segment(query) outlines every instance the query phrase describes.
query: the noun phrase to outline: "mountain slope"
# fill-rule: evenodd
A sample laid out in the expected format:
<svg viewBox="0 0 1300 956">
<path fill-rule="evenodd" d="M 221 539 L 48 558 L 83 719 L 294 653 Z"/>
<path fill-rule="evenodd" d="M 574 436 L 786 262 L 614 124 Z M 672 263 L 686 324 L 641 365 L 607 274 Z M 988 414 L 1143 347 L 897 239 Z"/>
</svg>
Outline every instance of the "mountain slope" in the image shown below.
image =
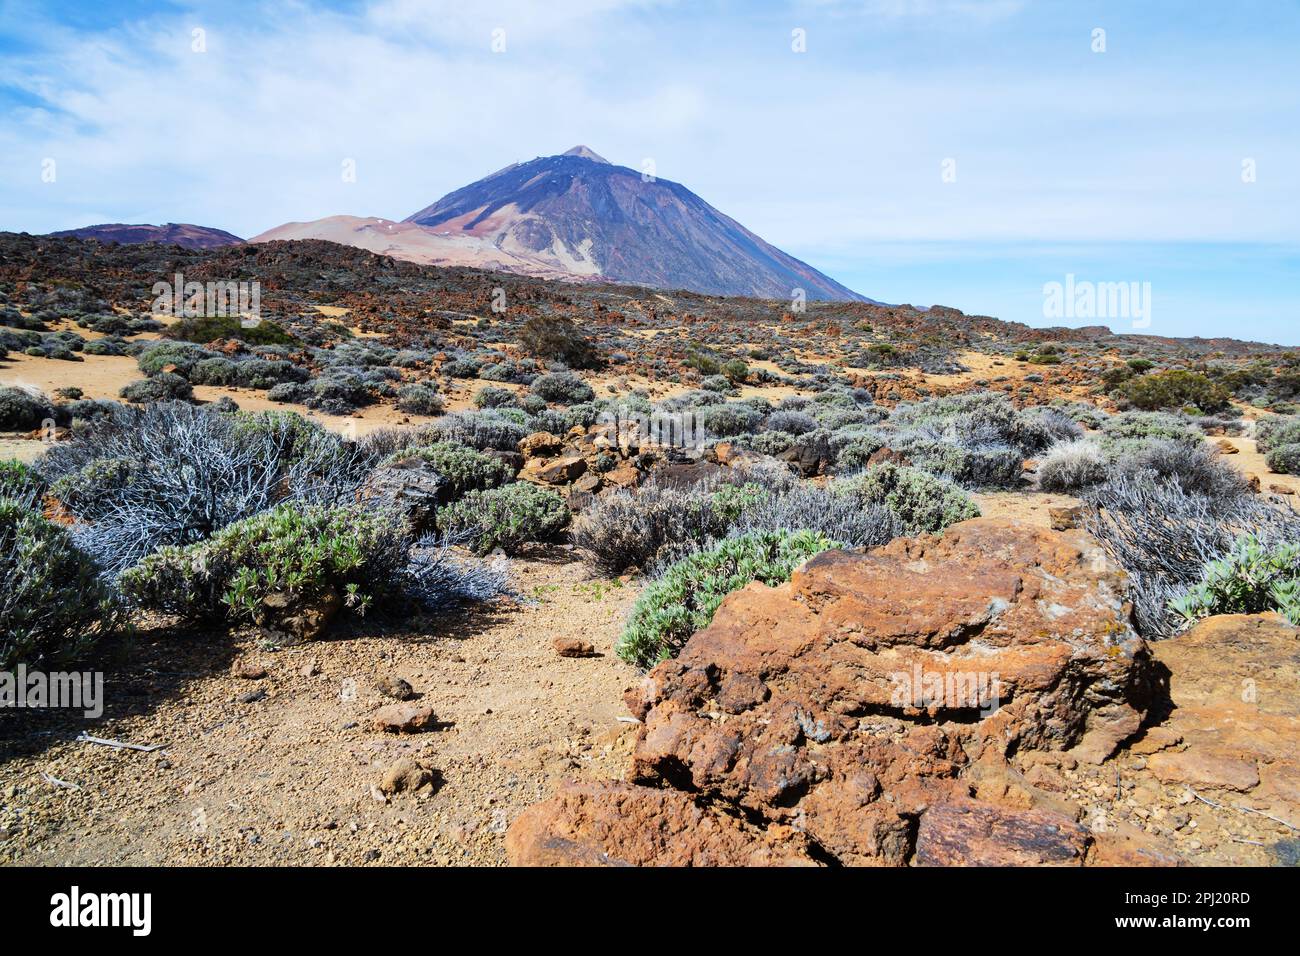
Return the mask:
<svg viewBox="0 0 1300 956">
<path fill-rule="evenodd" d="M 580 275 L 667 288 L 682 288 L 710 294 L 789 298 L 798 287 L 812 300 L 860 300 L 864 298 L 758 237 L 678 183 L 662 179 L 645 180 L 637 171 L 609 163 L 582 145 L 562 154 L 511 166 L 454 192 L 405 219 L 444 237 L 488 240 L 500 252 Z"/>
<path fill-rule="evenodd" d="M 54 237 L 73 237 L 125 244 L 154 243 L 173 244 L 192 249 L 206 249 L 242 243 L 244 239 L 219 229 L 183 223 L 166 223 L 161 225 L 112 223 L 102 224 L 50 233 Z"/>
</svg>

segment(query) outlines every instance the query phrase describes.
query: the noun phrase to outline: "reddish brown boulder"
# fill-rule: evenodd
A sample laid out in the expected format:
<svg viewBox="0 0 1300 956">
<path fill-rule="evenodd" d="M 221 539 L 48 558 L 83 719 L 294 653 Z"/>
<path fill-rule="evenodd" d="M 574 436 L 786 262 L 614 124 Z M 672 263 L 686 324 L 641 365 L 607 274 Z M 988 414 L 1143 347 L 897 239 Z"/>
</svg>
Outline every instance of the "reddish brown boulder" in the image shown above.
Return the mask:
<svg viewBox="0 0 1300 956">
<path fill-rule="evenodd" d="M 566 484 L 581 476 L 587 469 L 587 462 L 579 455 L 569 455 L 549 460 L 533 459 L 528 461 L 519 475 L 520 479 L 542 484 L 553 485 Z"/>
<path fill-rule="evenodd" d="M 1218 616 L 1204 620 L 1191 631 L 1154 645 L 1154 655 L 1170 671 L 1169 690 L 1173 708 L 1166 722 L 1146 733 L 1139 746 L 1149 741 L 1148 769 L 1164 783 L 1189 786 L 1198 792 L 1215 793 L 1234 805 L 1242 802 L 1300 826 L 1300 738 L 1295 729 L 1300 722 L 1300 631 L 1275 614 Z"/>
<path fill-rule="evenodd" d="M 509 828 L 505 843 L 510 862 L 520 866 L 730 866 L 817 865 L 808 851 L 809 842 L 804 835 L 789 827 L 757 828 L 740 818 L 711 810 L 681 792 L 615 784 L 598 785 L 567 784 L 555 797 L 524 812 Z"/>
<path fill-rule="evenodd" d="M 563 439 L 549 432 L 536 432 L 527 436 L 519 442 L 519 451 L 527 458 L 549 457 L 558 454 L 563 448 Z"/>
<path fill-rule="evenodd" d="M 926 866 L 973 865 L 1001 866 L 1082 865 L 1090 842 L 1089 833 L 1072 819 L 1049 811 L 1008 809 L 972 800 L 960 800 L 933 806 L 922 815 L 918 831 L 915 863 Z"/>
<path fill-rule="evenodd" d="M 820 853 L 846 864 L 903 865 L 915 858 L 917 825 L 935 806 L 956 804 L 980 787 L 995 793 L 1002 813 L 1048 813 L 1069 821 L 1070 808 L 1042 800 L 1009 800 L 1010 783 L 990 784 L 988 770 L 967 776 L 972 767 L 1002 766 L 1009 751 L 1070 750 L 1073 758 L 1099 762 L 1136 731 L 1157 687 L 1147 647 L 1130 628 L 1124 578 L 1090 537 L 979 519 L 950 528 L 944 536 L 902 540 L 864 555 L 829 551 L 811 559 L 779 589 L 753 584 L 726 599 L 709 627 L 690 638 L 678 658 L 658 665 L 628 703 L 642 721 L 629 781 L 660 792 L 673 789 L 715 808 L 726 807 L 762 828 L 794 826 L 811 838 Z M 1071 830 L 1056 844 L 1014 851 L 1053 860 L 1081 860 L 1088 841 Z M 534 825 L 573 829 L 565 803 L 535 807 Z M 580 854 L 619 854 L 607 832 Z M 995 831 L 1043 821 L 1018 817 Z"/>
</svg>

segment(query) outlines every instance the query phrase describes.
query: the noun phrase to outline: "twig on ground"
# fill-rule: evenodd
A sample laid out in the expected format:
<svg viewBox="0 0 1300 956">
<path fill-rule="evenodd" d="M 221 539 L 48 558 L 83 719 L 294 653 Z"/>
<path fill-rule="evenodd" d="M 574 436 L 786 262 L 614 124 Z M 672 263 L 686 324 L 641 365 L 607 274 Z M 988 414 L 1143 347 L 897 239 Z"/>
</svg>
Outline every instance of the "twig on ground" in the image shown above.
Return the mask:
<svg viewBox="0 0 1300 956">
<path fill-rule="evenodd" d="M 142 752 L 152 752 L 163 748 L 166 744 L 157 744 L 143 745 L 96 737 L 83 732 L 76 738 L 77 741 L 111 747 L 117 749 L 127 749 Z"/>
</svg>

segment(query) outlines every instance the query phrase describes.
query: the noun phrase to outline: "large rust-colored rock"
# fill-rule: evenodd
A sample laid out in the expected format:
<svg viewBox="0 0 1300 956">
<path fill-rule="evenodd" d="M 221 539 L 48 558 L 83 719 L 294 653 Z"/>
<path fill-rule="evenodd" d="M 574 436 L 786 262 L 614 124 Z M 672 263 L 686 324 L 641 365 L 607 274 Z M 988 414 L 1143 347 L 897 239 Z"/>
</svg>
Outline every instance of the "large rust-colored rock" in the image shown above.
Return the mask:
<svg viewBox="0 0 1300 956">
<path fill-rule="evenodd" d="M 559 457 L 551 460 L 532 459 L 527 462 L 519 475 L 520 479 L 540 484 L 555 485 L 565 484 L 578 478 L 587 470 L 587 464 L 584 458 L 579 455 L 574 454 Z"/>
<path fill-rule="evenodd" d="M 600 785 L 566 784 L 555 797 L 524 812 L 506 832 L 506 849 L 512 864 L 522 866 L 728 866 L 815 865 L 806 836 L 789 827 L 756 828 L 740 818 L 713 811 L 680 792 L 615 783 Z"/>
<path fill-rule="evenodd" d="M 864 555 L 829 551 L 811 559 L 779 589 L 753 584 L 727 598 L 709 627 L 691 637 L 677 659 L 657 665 L 628 704 L 644 722 L 634 753 L 630 783 L 678 791 L 767 827 L 791 826 L 808 835 L 820 853 L 845 864 L 902 865 L 915 858 L 918 826 L 932 806 L 960 803 L 990 775 L 967 775 L 973 766 L 1001 765 L 1010 751 L 1067 750 L 1079 760 L 1100 761 L 1137 730 L 1158 686 L 1148 649 L 1130 626 L 1125 579 L 1086 534 L 1016 526 L 1003 520 L 979 519 L 949 528 L 944 536 L 902 540 Z M 1024 801 L 1001 812 L 1054 814 L 1068 820 L 1070 811 Z M 562 831 L 573 824 L 557 803 L 535 816 Z M 1072 830 L 1068 842 L 1080 860 L 1086 847 Z M 603 842 L 598 852 L 616 854 L 618 847 Z M 983 786 L 1002 795 L 1009 786 Z"/>
<path fill-rule="evenodd" d="M 1153 650 L 1158 661 L 1170 670 L 1169 689 L 1173 708 L 1166 721 L 1143 737 L 1152 739 L 1148 768 L 1165 783 L 1190 786 L 1198 792 L 1222 793 L 1233 805 L 1241 801 L 1300 826 L 1300 704 L 1300 632 L 1278 615 L 1223 615 L 1205 620 L 1189 632 L 1158 643 Z"/>
<path fill-rule="evenodd" d="M 1090 838 L 1088 832 L 1071 818 L 1044 810 L 1012 810 L 972 800 L 959 800 L 933 806 L 921 816 L 916 847 L 916 863 L 927 866 L 973 865 L 998 866 L 1083 865 Z"/>
</svg>

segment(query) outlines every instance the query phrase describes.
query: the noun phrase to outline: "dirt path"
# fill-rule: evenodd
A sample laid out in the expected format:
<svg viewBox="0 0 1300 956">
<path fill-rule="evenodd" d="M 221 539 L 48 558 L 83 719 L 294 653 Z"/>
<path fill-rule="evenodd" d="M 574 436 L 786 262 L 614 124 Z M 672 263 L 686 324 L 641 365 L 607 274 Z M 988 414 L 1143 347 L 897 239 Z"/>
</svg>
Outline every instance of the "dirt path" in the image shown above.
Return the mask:
<svg viewBox="0 0 1300 956">
<path fill-rule="evenodd" d="M 402 864 L 502 864 L 504 828 L 520 811 L 552 791 L 562 778 L 622 777 L 634 727 L 620 698 L 640 675 L 610 654 L 637 587 L 590 580 L 570 554 L 514 563 L 514 581 L 529 603 L 430 620 L 419 630 L 383 634 L 373 625 L 301 647 L 274 652 L 261 649 L 253 635 L 236 638 L 159 629 L 139 635 L 124 665 L 106 664 L 106 715 L 98 721 L 33 712 L 0 714 L 0 864 L 235 864 L 239 865 Z M 373 687 L 385 674 L 405 678 L 435 711 L 437 726 L 422 733 L 400 736 L 368 730 L 367 713 L 390 701 Z M 386 768 L 402 755 L 416 756 L 435 769 L 436 790 L 379 801 L 371 794 Z M 592 642 L 604 657 L 561 659 L 550 644 L 556 635 L 579 635 Z M 167 747 L 152 753 L 110 749 L 73 740 L 82 729 L 96 736 Z M 269 675 L 257 681 L 230 676 L 235 660 L 264 665 Z M 72 791 L 46 783 L 41 772 L 83 788 Z M 243 696 L 265 689 L 264 699 L 242 703 Z"/>
</svg>

